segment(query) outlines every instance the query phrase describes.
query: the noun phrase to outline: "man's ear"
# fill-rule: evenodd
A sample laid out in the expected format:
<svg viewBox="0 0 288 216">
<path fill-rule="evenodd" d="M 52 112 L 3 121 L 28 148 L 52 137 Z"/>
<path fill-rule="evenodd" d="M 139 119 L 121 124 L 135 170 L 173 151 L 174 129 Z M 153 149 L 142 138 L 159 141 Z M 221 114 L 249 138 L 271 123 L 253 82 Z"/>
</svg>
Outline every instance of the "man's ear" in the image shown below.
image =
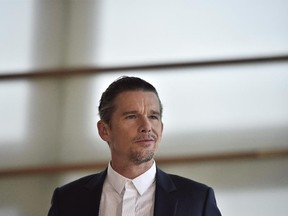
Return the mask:
<svg viewBox="0 0 288 216">
<path fill-rule="evenodd" d="M 102 139 L 103 140 L 107 142 L 110 142 L 110 129 L 109 125 L 102 120 L 99 120 L 97 123 L 98 133 L 99 135 Z"/>
</svg>

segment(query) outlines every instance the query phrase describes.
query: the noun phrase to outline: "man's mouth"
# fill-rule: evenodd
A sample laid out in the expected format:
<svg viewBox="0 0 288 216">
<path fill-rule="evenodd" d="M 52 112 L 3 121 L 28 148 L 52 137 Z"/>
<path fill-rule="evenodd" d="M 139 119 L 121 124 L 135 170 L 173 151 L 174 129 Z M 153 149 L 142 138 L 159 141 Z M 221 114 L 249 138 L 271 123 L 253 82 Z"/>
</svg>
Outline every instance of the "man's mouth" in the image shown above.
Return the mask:
<svg viewBox="0 0 288 216">
<path fill-rule="evenodd" d="M 144 137 L 136 139 L 136 141 L 135 142 L 139 144 L 145 145 L 149 145 L 154 144 L 154 143 L 156 139 L 149 137 Z"/>
</svg>

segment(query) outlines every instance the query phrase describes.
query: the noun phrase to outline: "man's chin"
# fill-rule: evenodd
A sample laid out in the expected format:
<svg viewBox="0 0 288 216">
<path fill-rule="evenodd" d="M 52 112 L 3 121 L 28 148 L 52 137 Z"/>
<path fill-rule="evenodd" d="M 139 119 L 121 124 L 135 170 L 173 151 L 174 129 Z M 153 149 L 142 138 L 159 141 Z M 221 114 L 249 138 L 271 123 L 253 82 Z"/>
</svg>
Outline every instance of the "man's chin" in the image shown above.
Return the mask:
<svg viewBox="0 0 288 216">
<path fill-rule="evenodd" d="M 140 154 L 136 154 L 135 156 L 135 154 L 131 157 L 135 165 L 140 165 L 144 163 L 146 163 L 152 160 L 154 156 L 154 152 L 151 151 L 147 153 L 148 154 L 144 156 Z"/>
</svg>

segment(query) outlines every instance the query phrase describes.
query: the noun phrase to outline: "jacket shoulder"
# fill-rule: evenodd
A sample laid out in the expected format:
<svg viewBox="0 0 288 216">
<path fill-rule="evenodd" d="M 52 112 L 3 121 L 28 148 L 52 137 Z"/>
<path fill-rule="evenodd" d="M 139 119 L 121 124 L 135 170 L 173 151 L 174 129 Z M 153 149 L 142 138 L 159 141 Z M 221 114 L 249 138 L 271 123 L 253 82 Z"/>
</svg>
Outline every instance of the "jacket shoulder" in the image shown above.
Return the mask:
<svg viewBox="0 0 288 216">
<path fill-rule="evenodd" d="M 172 174 L 168 174 L 168 175 L 172 180 L 175 185 L 178 189 L 182 189 L 180 188 L 186 189 L 190 188 L 194 190 L 196 189 L 199 190 L 205 190 L 209 189 L 209 185 L 208 187 L 207 185 L 185 177 L 177 175 Z"/>
<path fill-rule="evenodd" d="M 161 185 L 168 189 L 169 187 L 171 190 L 178 189 L 176 190 L 191 191 L 205 191 L 209 189 L 209 186 L 206 185 L 202 183 L 189 179 L 185 177 L 173 174 L 167 173 L 161 170 L 162 169 L 157 169 L 157 179 Z"/>
<path fill-rule="evenodd" d="M 98 185 L 99 183 L 103 183 L 104 180 L 106 175 L 106 171 L 105 171 L 98 173 L 89 175 L 78 179 L 64 185 L 58 188 L 59 191 L 65 193 L 72 193 L 81 189 L 85 188 L 89 189 L 94 187 Z"/>
</svg>

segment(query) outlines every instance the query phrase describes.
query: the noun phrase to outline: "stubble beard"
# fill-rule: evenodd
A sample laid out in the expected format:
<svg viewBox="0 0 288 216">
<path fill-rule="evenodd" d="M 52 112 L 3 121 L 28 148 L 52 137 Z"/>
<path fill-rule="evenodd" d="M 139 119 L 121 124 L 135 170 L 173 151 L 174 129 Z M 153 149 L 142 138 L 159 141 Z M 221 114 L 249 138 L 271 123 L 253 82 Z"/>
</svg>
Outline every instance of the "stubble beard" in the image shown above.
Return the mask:
<svg viewBox="0 0 288 216">
<path fill-rule="evenodd" d="M 139 148 L 134 149 L 132 148 L 130 152 L 130 161 L 134 163 L 132 164 L 138 165 L 142 165 L 140 164 L 146 163 L 150 161 L 154 158 L 155 153 L 157 149 L 158 137 L 152 134 L 151 134 L 149 138 L 151 138 L 154 140 L 154 144 L 153 147 L 144 147 L 139 149 Z M 134 140 L 138 141 L 137 140 L 141 139 L 141 137 L 138 137 Z"/>
<path fill-rule="evenodd" d="M 144 163 L 148 162 L 153 159 L 155 152 L 154 150 L 149 150 L 145 149 L 147 150 L 141 150 L 131 151 L 130 158 L 131 161 L 136 165 L 140 165 Z"/>
</svg>

